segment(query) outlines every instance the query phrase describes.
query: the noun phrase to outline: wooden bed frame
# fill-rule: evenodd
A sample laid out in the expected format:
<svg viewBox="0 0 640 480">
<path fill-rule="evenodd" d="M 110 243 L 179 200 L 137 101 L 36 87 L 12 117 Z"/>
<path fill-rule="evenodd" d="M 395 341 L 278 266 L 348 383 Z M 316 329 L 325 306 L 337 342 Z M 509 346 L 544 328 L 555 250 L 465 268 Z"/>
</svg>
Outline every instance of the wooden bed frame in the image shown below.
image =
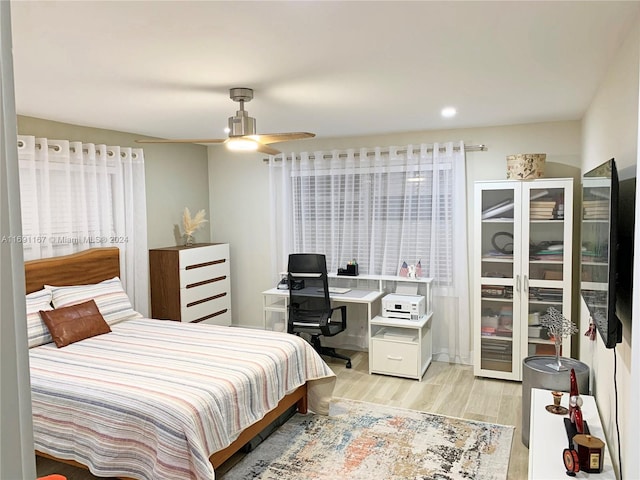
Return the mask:
<svg viewBox="0 0 640 480">
<path fill-rule="evenodd" d="M 80 285 L 97 283 L 120 275 L 119 249 L 115 247 L 94 248 L 69 255 L 25 262 L 25 273 L 26 293 L 38 291 L 46 285 Z M 307 385 L 305 384 L 283 398 L 279 403 L 277 407 L 267 413 L 262 419 L 246 428 L 234 442 L 224 449 L 211 455 L 210 460 L 214 468 L 217 468 L 290 408 L 295 405 L 300 413 L 307 413 Z M 75 466 L 87 469 L 88 467 L 72 460 L 60 459 L 36 450 L 37 455 Z"/>
</svg>

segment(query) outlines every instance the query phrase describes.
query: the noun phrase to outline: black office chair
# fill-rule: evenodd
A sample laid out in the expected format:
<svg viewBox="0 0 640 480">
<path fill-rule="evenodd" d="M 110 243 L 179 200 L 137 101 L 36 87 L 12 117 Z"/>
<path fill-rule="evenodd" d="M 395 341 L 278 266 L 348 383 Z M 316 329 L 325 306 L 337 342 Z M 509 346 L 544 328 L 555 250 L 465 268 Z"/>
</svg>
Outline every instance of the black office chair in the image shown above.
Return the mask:
<svg viewBox="0 0 640 480">
<path fill-rule="evenodd" d="M 321 336 L 329 337 L 338 334 L 346 329 L 346 306 L 332 307 L 329 295 L 325 254 L 290 254 L 288 265 L 289 300 L 288 315 L 288 333 L 299 335 L 303 333 L 311 336 L 310 342 L 319 354 L 339 359 L 346 360 L 346 368 L 351 368 L 351 359 L 336 352 L 334 348 L 323 347 L 320 340 Z M 340 311 L 341 317 L 339 322 L 332 317 L 336 311 Z"/>
</svg>

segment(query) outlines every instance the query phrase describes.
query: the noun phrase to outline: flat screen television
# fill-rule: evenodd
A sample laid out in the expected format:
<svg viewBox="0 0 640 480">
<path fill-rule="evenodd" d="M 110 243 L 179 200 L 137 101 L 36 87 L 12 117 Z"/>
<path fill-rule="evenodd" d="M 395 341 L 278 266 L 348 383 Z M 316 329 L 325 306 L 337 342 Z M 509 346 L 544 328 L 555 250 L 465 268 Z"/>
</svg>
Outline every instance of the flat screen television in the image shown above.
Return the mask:
<svg viewBox="0 0 640 480">
<path fill-rule="evenodd" d="M 581 262 L 581 295 L 585 302 L 591 317 L 606 348 L 613 348 L 622 341 L 622 325 L 631 321 L 631 306 L 633 267 L 633 237 L 635 213 L 635 166 L 618 173 L 615 160 L 612 159 L 583 174 L 582 183 Z"/>
</svg>

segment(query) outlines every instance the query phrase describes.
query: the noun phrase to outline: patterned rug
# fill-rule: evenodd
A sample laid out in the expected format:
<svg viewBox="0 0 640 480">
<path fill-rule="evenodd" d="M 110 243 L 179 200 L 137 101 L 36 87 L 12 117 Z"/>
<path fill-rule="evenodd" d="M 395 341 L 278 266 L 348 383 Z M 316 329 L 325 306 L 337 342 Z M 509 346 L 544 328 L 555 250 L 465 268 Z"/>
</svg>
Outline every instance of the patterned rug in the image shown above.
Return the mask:
<svg viewBox="0 0 640 480">
<path fill-rule="evenodd" d="M 334 399 L 328 416 L 296 414 L 267 439 L 222 477 L 223 480 L 294 480 L 307 479 L 330 480 L 366 480 L 435 479 L 439 480 L 468 479 L 506 479 L 514 427 L 473 421 L 343 399 Z"/>
</svg>

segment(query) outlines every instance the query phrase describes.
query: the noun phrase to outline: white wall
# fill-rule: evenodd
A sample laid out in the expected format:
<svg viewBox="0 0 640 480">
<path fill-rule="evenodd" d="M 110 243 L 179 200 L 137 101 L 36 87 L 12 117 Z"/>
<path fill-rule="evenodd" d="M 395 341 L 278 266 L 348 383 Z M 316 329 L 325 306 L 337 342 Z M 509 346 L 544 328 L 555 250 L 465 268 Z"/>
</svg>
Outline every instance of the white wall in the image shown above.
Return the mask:
<svg viewBox="0 0 640 480">
<path fill-rule="evenodd" d="M 583 120 L 583 171 L 587 171 L 611 158 L 615 158 L 619 170 L 636 165 L 638 156 L 638 98 L 640 58 L 640 18 L 612 62 L 607 75 L 601 84 Z M 616 351 L 604 349 L 599 338 L 593 343 L 585 336 L 580 336 L 580 359 L 591 366 L 592 388 L 598 405 L 609 448 L 613 457 L 617 457 L 618 444 L 616 436 L 614 377 L 614 358 L 617 362 L 618 411 L 623 460 L 623 478 L 640 479 L 638 428 L 638 414 L 637 410 L 639 373 L 638 352 L 633 357 L 631 348 L 633 334 L 636 346 L 640 335 L 637 293 L 634 293 L 635 301 L 632 322 L 636 324 L 634 333 L 629 324 L 623 324 L 623 342 L 616 347 Z M 590 321 L 585 303 L 581 301 L 580 331 L 585 331 Z M 640 256 L 636 253 L 634 261 L 636 278 L 640 269 Z M 636 242 L 639 236 L 639 228 L 636 222 Z M 614 464 L 618 466 L 618 459 L 614 458 Z"/>
<path fill-rule="evenodd" d="M 277 273 L 270 263 L 270 245 L 268 168 L 262 160 L 265 155 L 252 153 L 231 153 L 221 146 L 209 147 L 209 177 L 212 242 L 230 242 L 232 277 L 232 308 L 234 324 L 257 327 L 262 325 L 262 299 L 259 293 L 274 286 Z M 472 212 L 473 188 L 474 180 L 506 179 L 506 155 L 516 153 L 547 153 L 546 177 L 579 177 L 580 156 L 580 121 L 570 121 L 483 128 L 414 132 L 365 137 L 322 139 L 317 138 L 278 145 L 284 152 L 293 152 L 428 143 L 464 140 L 466 144 L 486 144 L 489 151 L 467 153 L 468 212 Z M 472 239 L 473 220 L 469 214 L 468 227 Z"/>
<path fill-rule="evenodd" d="M 0 441 L 0 477 L 4 480 L 33 480 L 37 474 L 33 453 L 34 449 L 26 323 L 19 320 L 26 318 L 24 297 L 25 293 L 23 254 L 20 243 L 2 241 L 0 245 Z M 16 114 L 14 90 L 10 6 L 9 2 L 0 2 L 0 234 L 3 238 L 21 234 L 20 201 L 18 174 Z"/>
</svg>

